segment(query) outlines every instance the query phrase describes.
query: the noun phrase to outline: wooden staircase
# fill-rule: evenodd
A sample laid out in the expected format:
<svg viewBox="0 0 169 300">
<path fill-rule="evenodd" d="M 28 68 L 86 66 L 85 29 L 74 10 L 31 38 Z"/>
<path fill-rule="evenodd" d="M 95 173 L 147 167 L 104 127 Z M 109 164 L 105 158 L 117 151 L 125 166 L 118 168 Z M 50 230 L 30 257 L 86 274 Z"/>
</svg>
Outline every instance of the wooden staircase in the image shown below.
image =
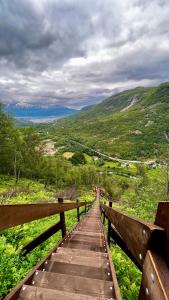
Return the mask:
<svg viewBox="0 0 169 300">
<path fill-rule="evenodd" d="M 52 215 L 60 214 L 60 220 L 23 247 L 21 254 L 24 256 L 61 229 L 62 239 L 59 244 L 54 247 L 27 275 L 5 298 L 5 300 L 95 300 L 121 300 L 121 297 L 112 260 L 108 249 L 112 239 L 120 247 L 142 272 L 142 280 L 138 297 L 139 300 L 169 300 L 169 202 L 160 202 L 158 206 L 156 217 L 154 223 L 148 223 L 128 215 L 116 209 L 112 208 L 113 199 L 99 188 L 96 188 L 96 200 L 93 202 L 74 202 L 63 203 L 63 198 L 58 198 L 58 202 L 54 203 L 10 205 L 0 205 L 0 230 L 6 229 Z M 77 224 L 71 232 L 66 235 L 66 225 L 65 212 L 72 210 L 77 208 Z M 81 221 L 80 207 L 85 207 Z M 103 198 L 99 205 L 99 195 Z M 104 229 L 104 223 L 107 218 L 107 225 Z M 107 238 L 105 237 L 104 230 L 107 232 Z M 101 213 L 103 217 L 103 225 L 101 219 Z M 107 200 L 110 206 L 106 205 Z"/>
<path fill-rule="evenodd" d="M 93 206 L 83 219 L 79 222 L 71 234 L 68 234 L 56 251 L 52 253 L 49 260 L 46 260 L 41 271 L 37 269 L 33 277 L 30 285 L 23 285 L 18 298 L 20 300 L 52 300 L 56 299 L 61 300 L 73 300 L 116 299 L 120 299 L 120 296 L 113 266 L 109 256 L 107 242 L 104 233 L 100 215 L 99 203 L 97 200 Z"/>
</svg>

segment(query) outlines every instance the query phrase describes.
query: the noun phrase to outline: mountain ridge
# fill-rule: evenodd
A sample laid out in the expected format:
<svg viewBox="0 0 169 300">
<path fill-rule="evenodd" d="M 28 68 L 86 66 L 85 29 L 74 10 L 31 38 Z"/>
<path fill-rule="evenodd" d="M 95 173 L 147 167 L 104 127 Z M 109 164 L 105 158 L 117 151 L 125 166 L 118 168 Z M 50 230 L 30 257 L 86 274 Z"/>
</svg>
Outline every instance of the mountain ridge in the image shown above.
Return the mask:
<svg viewBox="0 0 169 300">
<path fill-rule="evenodd" d="M 110 97 L 99 104 L 66 119 L 63 119 L 54 124 L 52 130 L 54 135 L 61 137 L 63 135 L 79 141 L 103 151 L 109 155 L 125 158 L 140 159 L 145 157 L 152 158 L 166 159 L 168 151 L 169 141 L 168 143 L 169 130 L 169 83 L 164 83 L 156 87 L 140 87 L 119 93 Z M 137 100 L 130 108 L 129 106 L 132 98 L 137 96 Z"/>
</svg>

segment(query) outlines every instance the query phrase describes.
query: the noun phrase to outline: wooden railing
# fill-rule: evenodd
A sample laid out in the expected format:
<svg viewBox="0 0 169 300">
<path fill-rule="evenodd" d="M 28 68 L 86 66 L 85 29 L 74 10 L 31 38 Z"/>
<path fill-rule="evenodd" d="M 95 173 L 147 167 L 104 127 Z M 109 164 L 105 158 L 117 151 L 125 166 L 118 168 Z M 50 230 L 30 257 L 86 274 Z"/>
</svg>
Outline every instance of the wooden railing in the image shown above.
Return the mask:
<svg viewBox="0 0 169 300">
<path fill-rule="evenodd" d="M 103 223 L 107 217 L 108 221 L 108 239 L 109 245 L 111 240 L 119 246 L 135 264 L 142 272 L 142 281 L 139 296 L 140 300 L 148 299 L 152 300 L 156 299 L 163 300 L 169 299 L 169 202 L 160 202 L 158 206 L 157 212 L 154 224 L 149 223 L 139 220 L 112 208 L 112 204 L 113 200 L 112 197 L 106 195 L 102 190 L 98 189 L 97 191 L 104 199 L 104 203 L 100 205 L 103 216 Z M 110 205 L 105 205 L 107 200 Z"/>
<path fill-rule="evenodd" d="M 29 222 L 57 214 L 60 214 L 60 221 L 53 225 L 34 239 L 29 243 L 24 246 L 22 250 L 22 254 L 25 255 L 31 251 L 45 241 L 54 234 L 61 230 L 63 239 L 66 235 L 66 231 L 65 212 L 70 210 L 77 209 L 77 222 L 79 222 L 82 211 L 80 214 L 80 207 L 84 207 L 84 213 L 86 213 L 93 202 L 85 202 L 87 201 L 81 202 L 79 201 L 67 203 L 63 203 L 63 198 L 58 198 L 58 202 L 54 203 L 32 204 L 27 204 L 5 205 L 0 205 L 0 231 L 23 224 Z"/>
</svg>

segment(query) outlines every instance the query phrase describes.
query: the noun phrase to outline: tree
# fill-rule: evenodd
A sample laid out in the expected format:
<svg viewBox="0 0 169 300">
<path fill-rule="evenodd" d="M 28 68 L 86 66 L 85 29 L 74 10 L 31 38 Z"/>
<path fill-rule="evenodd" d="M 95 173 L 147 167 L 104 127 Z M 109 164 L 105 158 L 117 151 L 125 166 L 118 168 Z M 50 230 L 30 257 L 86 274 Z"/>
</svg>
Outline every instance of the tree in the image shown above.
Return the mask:
<svg viewBox="0 0 169 300">
<path fill-rule="evenodd" d="M 75 165 L 84 164 L 86 163 L 86 161 L 85 157 L 83 153 L 75 152 L 77 153 L 74 153 L 72 157 L 71 156 L 70 161 L 73 162 L 71 163 Z"/>
</svg>

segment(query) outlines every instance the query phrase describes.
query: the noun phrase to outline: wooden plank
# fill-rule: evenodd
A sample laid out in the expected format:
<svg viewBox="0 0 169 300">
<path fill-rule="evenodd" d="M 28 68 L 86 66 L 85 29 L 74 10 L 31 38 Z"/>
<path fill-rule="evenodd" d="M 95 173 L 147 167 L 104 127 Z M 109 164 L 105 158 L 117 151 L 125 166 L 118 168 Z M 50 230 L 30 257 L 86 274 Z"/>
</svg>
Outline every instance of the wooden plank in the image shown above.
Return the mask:
<svg viewBox="0 0 169 300">
<path fill-rule="evenodd" d="M 164 229 L 158 226 L 144 222 L 120 212 L 120 211 L 113 209 L 103 204 L 101 206 L 104 210 L 106 215 L 113 225 L 118 233 L 122 238 L 128 248 L 137 261 L 140 266 L 142 266 L 148 249 L 152 248 L 156 249 L 160 243 L 161 248 L 164 236 Z"/>
<path fill-rule="evenodd" d="M 167 262 L 169 268 L 169 202 L 159 202 L 157 212 L 155 220 L 155 224 L 164 228 L 165 230 L 165 246 L 161 249 L 165 251 L 162 254 L 165 258 Z"/>
<path fill-rule="evenodd" d="M 45 241 L 50 237 L 61 229 L 61 222 L 59 221 L 41 234 L 29 243 L 24 246 L 22 250 L 22 254 L 25 255 L 31 251 Z"/>
<path fill-rule="evenodd" d="M 30 286 L 24 285 L 18 300 L 108 300 L 107 297 L 104 297 L 100 298 L 100 296 L 96 297 L 84 295 L 77 293 L 72 293 L 58 290 L 54 290 L 40 287 Z"/>
<path fill-rule="evenodd" d="M 116 275 L 115 268 L 113 263 L 111 254 L 110 249 L 108 243 L 108 242 L 105 237 L 105 247 L 107 251 L 107 253 L 106 253 L 109 263 L 111 277 L 114 287 L 113 291 L 113 295 L 112 299 L 117 300 L 122 300 L 120 291 Z"/>
<path fill-rule="evenodd" d="M 92 257 L 107 257 L 107 254 L 105 253 L 85 250 L 83 249 L 78 249 L 68 248 L 60 247 L 58 248 L 56 253 L 61 254 L 73 256 L 77 256 Z"/>
<path fill-rule="evenodd" d="M 51 261 L 49 260 L 46 266 L 46 271 L 50 272 L 57 273 L 65 274 L 75 276 L 79 276 L 87 278 L 99 279 L 102 280 L 111 281 L 111 277 L 107 274 L 109 274 L 109 270 L 106 265 L 106 268 L 99 268 L 97 265 L 96 267 L 80 265 L 75 264 L 71 264 L 64 262 L 60 263 L 62 262 Z"/>
<path fill-rule="evenodd" d="M 12 289 L 10 293 L 6 296 L 4 300 L 17 300 L 22 287 L 25 284 L 31 284 L 32 280 L 33 277 L 37 269 L 38 270 L 43 270 L 45 262 L 52 257 L 52 253 L 57 251 L 57 248 L 61 247 L 62 243 L 65 241 L 66 237 L 64 239 L 60 241 L 58 245 L 53 248 L 47 255 L 47 256 L 38 263 L 27 275 L 16 287 Z M 76 224 L 74 228 L 76 228 L 77 225 Z M 73 230 L 72 228 L 72 230 L 71 233 Z"/>
<path fill-rule="evenodd" d="M 128 248 L 126 244 L 118 233 L 115 229 L 111 227 L 111 234 L 110 232 L 111 237 L 114 241 L 125 253 L 135 264 L 140 270 L 142 269 L 140 265 L 132 254 Z"/>
<path fill-rule="evenodd" d="M 36 204 L 28 204 L 6 205 L 0 205 L 0 230 L 2 230 L 22 224 L 35 220 L 39 219 L 56 214 L 71 210 L 85 205 L 85 202 L 77 203 L 58 203 Z"/>
<path fill-rule="evenodd" d="M 35 286 L 41 287 L 45 287 L 51 289 L 57 290 L 61 290 L 67 292 L 77 293 L 89 296 L 107 296 L 105 297 L 110 298 L 112 297 L 113 283 L 109 281 L 102 280 L 96 279 L 86 278 L 78 276 L 73 276 L 64 274 L 60 274 L 49 272 L 45 272 L 39 271 L 37 275 L 35 276 L 34 277 Z"/>
<path fill-rule="evenodd" d="M 104 247 L 100 247 L 98 244 L 98 246 L 94 244 L 90 243 L 91 244 L 84 242 L 86 241 L 78 241 L 70 240 L 70 242 L 68 244 L 64 243 L 63 247 L 67 247 L 77 249 L 85 249 L 90 251 L 103 252 L 105 251 Z"/>
<path fill-rule="evenodd" d="M 141 289 L 140 290 L 139 299 L 142 300 L 148 300 L 146 299 L 153 300 L 168 300 L 169 298 L 169 270 L 166 263 L 165 262 L 160 256 L 151 251 L 148 251 L 145 260 L 143 268 L 142 283 Z"/>
</svg>

